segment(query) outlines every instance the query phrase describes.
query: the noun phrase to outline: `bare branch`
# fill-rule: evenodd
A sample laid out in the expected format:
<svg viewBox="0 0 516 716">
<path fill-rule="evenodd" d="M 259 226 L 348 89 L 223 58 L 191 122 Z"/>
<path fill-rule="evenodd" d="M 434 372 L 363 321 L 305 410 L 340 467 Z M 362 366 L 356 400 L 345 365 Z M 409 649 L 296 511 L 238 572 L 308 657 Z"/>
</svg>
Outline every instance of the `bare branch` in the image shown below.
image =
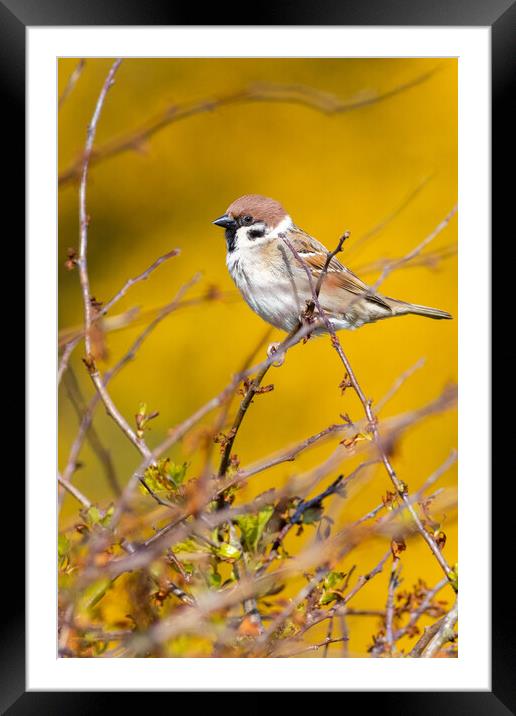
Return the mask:
<svg viewBox="0 0 516 716">
<path fill-rule="evenodd" d="M 58 473 L 58 481 L 61 486 L 67 491 L 79 502 L 86 508 L 89 509 L 92 505 L 91 501 L 78 490 L 72 483 L 65 479 Z"/>
<path fill-rule="evenodd" d="M 352 243 L 347 252 L 348 259 L 358 251 L 367 242 L 377 235 L 388 225 L 402 213 L 414 200 L 433 177 L 433 174 L 425 177 L 416 185 L 396 208 L 392 211 L 382 220 Z"/>
<path fill-rule="evenodd" d="M 58 101 L 58 111 L 61 107 L 73 90 L 79 79 L 81 75 L 86 63 L 86 59 L 80 59 L 77 64 L 70 76 L 66 85 Z"/>
<path fill-rule="evenodd" d="M 403 269 L 421 267 L 425 267 L 433 270 L 437 269 L 441 262 L 456 255 L 458 250 L 457 242 L 415 256 L 407 262 L 403 262 L 397 269 Z M 362 276 L 384 270 L 393 263 L 399 262 L 400 258 L 391 259 L 383 258 L 355 267 L 356 273 Z"/>
<path fill-rule="evenodd" d="M 388 588 L 388 595 L 386 607 L 385 627 L 386 631 L 386 645 L 388 653 L 392 655 L 394 643 L 394 632 L 393 628 L 394 612 L 395 605 L 394 601 L 396 588 L 399 586 L 399 576 L 401 568 L 399 557 L 395 556 L 393 558 Z"/>
<path fill-rule="evenodd" d="M 379 413 L 398 391 L 405 382 L 418 370 L 424 366 L 425 362 L 425 358 L 420 358 L 415 364 L 401 374 L 396 380 L 385 396 L 376 403 L 376 412 Z"/>
<path fill-rule="evenodd" d="M 439 70 L 439 66 L 412 79 L 383 92 L 373 92 L 368 96 L 360 96 L 344 100 L 324 92 L 300 85 L 283 85 L 255 84 L 241 90 L 217 97 L 168 107 L 163 113 L 148 121 L 141 127 L 127 134 L 109 142 L 97 149 L 92 157 L 92 165 L 128 151 L 139 151 L 156 134 L 171 124 L 201 113 L 211 112 L 219 108 L 243 103 L 268 102 L 302 105 L 329 115 L 340 114 L 384 101 L 416 86 L 431 78 Z M 81 157 L 59 175 L 59 185 L 61 186 L 77 179 L 80 175 L 82 163 Z"/>
<path fill-rule="evenodd" d="M 420 605 L 411 615 L 409 620 L 406 625 L 395 632 L 394 636 L 394 640 L 397 641 L 406 634 L 411 632 L 412 628 L 416 625 L 421 616 L 427 611 L 436 595 L 449 583 L 446 577 L 437 583 L 433 589 L 429 591 Z"/>
<path fill-rule="evenodd" d="M 452 608 L 447 615 L 431 626 L 427 628 L 422 636 L 411 651 L 408 656 L 414 658 L 431 658 L 435 656 L 446 642 L 453 640 L 455 636 L 454 628 L 458 618 L 458 599 L 456 599 Z"/>
<path fill-rule="evenodd" d="M 353 370 L 351 365 L 338 339 L 333 325 L 321 307 L 313 282 L 312 275 L 309 267 L 288 239 L 284 238 L 284 242 L 289 248 L 306 273 L 312 294 L 313 301 L 318 313 L 331 337 L 331 342 L 345 368 L 351 384 L 362 405 L 369 424 L 369 428 L 386 470 L 398 493 L 405 504 L 421 535 L 431 550 L 442 569 L 456 589 L 456 575 L 447 563 L 433 537 L 425 530 L 420 518 L 408 497 L 406 485 L 399 479 L 386 453 L 380 438 L 377 425 L 377 420 L 372 410 L 371 401 L 367 400 Z M 430 236 L 415 249 L 412 254 L 425 245 L 445 227 L 455 212 L 456 207 L 439 225 Z M 379 282 L 384 278 L 380 277 Z"/>
<path fill-rule="evenodd" d="M 383 269 L 379 277 L 371 287 L 369 292 L 374 293 L 383 282 L 392 272 L 409 263 L 420 254 L 422 250 L 442 232 L 448 225 L 453 217 L 457 212 L 459 206 L 455 205 L 446 216 L 429 235 L 407 254 L 401 258 L 390 261 Z"/>
</svg>

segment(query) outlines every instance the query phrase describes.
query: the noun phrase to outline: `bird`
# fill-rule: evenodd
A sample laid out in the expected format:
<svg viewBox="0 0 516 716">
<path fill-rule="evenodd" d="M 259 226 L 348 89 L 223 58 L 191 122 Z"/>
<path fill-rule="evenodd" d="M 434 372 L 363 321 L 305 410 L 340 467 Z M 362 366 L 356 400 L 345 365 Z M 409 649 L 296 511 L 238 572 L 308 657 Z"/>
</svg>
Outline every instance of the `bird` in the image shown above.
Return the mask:
<svg viewBox="0 0 516 716">
<path fill-rule="evenodd" d="M 323 244 L 297 226 L 281 204 L 274 199 L 257 194 L 246 194 L 233 201 L 223 215 L 212 222 L 217 226 L 225 229 L 226 251 L 226 264 L 230 274 L 245 301 L 262 319 L 277 328 L 287 332 L 295 331 L 314 296 L 314 286 L 319 288 L 318 303 L 333 331 L 345 329 L 352 330 L 383 319 L 404 315 L 414 315 L 437 319 L 452 319 L 452 315 L 445 311 L 388 297 L 376 292 L 333 256 L 326 267 L 330 253 Z M 314 334 L 328 332 L 328 324 L 320 320 Z"/>
</svg>

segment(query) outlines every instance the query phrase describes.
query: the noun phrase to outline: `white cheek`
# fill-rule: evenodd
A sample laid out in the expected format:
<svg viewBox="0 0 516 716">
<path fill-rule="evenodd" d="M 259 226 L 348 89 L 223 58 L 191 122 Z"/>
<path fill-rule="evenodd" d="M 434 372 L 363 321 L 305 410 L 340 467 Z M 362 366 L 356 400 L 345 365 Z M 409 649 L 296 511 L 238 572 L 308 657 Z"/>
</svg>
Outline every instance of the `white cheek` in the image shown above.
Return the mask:
<svg viewBox="0 0 516 716">
<path fill-rule="evenodd" d="M 249 227 L 240 227 L 236 233 L 236 242 L 238 247 L 241 247 L 247 244 L 249 241 L 247 234 Z"/>
<path fill-rule="evenodd" d="M 236 248 L 241 251 L 245 251 L 247 249 L 253 249 L 264 244 L 266 244 L 273 240 L 277 239 L 279 235 L 292 228 L 293 224 L 291 218 L 287 215 L 277 226 L 277 227 L 265 233 L 262 237 L 251 236 L 248 234 L 258 227 L 240 227 L 236 233 Z"/>
<path fill-rule="evenodd" d="M 275 229 L 268 234 L 269 238 L 277 238 L 281 234 L 287 231 L 293 227 L 293 223 L 291 217 L 287 214 L 284 219 L 279 223 Z"/>
</svg>

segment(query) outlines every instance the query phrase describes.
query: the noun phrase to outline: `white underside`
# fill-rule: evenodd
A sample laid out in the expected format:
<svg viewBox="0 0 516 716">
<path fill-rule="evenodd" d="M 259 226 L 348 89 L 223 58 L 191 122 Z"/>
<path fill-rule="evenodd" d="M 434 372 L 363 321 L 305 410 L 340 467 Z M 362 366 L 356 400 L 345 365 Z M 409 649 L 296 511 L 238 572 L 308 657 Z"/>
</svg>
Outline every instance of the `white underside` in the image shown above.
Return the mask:
<svg viewBox="0 0 516 716">
<path fill-rule="evenodd" d="M 237 236 L 237 244 L 235 250 L 227 254 L 226 263 L 232 277 L 246 302 L 261 317 L 270 324 L 287 332 L 295 328 L 301 315 L 306 310 L 306 301 L 312 297 L 307 277 L 291 262 L 291 267 L 296 277 L 294 286 L 292 277 L 285 268 L 285 263 L 278 254 L 278 261 L 270 262 L 270 255 L 266 254 L 265 260 L 258 246 L 277 240 L 276 231 L 274 236 L 267 236 L 251 242 L 244 236 Z M 356 322 L 352 325 L 343 318 L 331 319 L 335 330 L 357 328 Z"/>
</svg>

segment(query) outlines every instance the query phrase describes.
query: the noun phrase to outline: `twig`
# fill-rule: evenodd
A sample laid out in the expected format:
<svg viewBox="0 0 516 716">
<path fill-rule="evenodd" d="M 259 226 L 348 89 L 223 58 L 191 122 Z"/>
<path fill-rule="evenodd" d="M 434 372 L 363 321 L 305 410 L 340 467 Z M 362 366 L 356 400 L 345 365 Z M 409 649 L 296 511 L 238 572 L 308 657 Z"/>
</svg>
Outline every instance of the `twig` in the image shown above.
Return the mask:
<svg viewBox="0 0 516 716">
<path fill-rule="evenodd" d="M 389 655 L 392 655 L 394 643 L 393 621 L 394 617 L 394 603 L 395 591 L 399 585 L 400 562 L 399 557 L 393 557 L 393 558 L 388 588 L 388 596 L 386 606 L 386 615 L 385 619 L 386 635 L 386 645 Z"/>
<path fill-rule="evenodd" d="M 91 155 L 98 122 L 107 93 L 114 82 L 114 77 L 122 61 L 118 59 L 113 63 L 102 88 L 88 130 L 84 156 L 82 162 L 82 172 L 79 193 L 80 247 L 79 257 L 77 263 L 82 292 L 85 318 L 85 332 L 84 336 L 86 356 L 84 360 L 91 379 L 105 406 L 108 413 L 128 439 L 145 458 L 150 457 L 151 453 L 144 441 L 137 436 L 115 405 L 104 384 L 92 354 L 91 331 L 93 313 L 87 264 L 88 229 L 89 221 L 86 208 L 86 196 L 88 172 Z"/>
<path fill-rule="evenodd" d="M 340 492 L 343 494 L 346 485 L 364 469 L 370 466 L 373 462 L 362 463 L 345 478 L 344 475 L 340 475 L 323 491 L 315 497 L 309 500 L 301 500 L 293 515 L 282 528 L 272 544 L 271 548 L 267 557 L 261 566 L 257 571 L 258 576 L 262 575 L 276 558 L 280 547 L 287 535 L 294 526 L 302 521 L 303 514 L 309 509 L 315 506 L 320 506 L 325 498 Z"/>
<path fill-rule="evenodd" d="M 80 341 L 82 337 L 82 333 L 69 341 L 65 346 L 59 364 L 57 377 L 57 381 L 58 387 L 62 378 L 62 377 L 67 369 L 73 351 Z"/>
<path fill-rule="evenodd" d="M 373 285 L 369 289 L 368 293 L 374 294 L 378 288 L 383 282 L 389 274 L 416 258 L 427 245 L 432 241 L 447 227 L 451 220 L 458 210 L 458 206 L 454 205 L 450 211 L 446 216 L 435 228 L 432 232 L 428 235 L 413 249 L 404 256 L 398 259 L 395 259 L 387 263 L 384 267 L 380 275 Z"/>
<path fill-rule="evenodd" d="M 435 656 L 446 642 L 451 641 L 455 639 L 455 633 L 454 628 L 458 618 L 458 599 L 456 599 L 453 606 L 446 616 L 442 618 L 439 623 L 439 627 L 435 635 L 433 635 L 430 641 L 423 651 L 421 655 L 424 658 L 431 658 Z"/>
<path fill-rule="evenodd" d="M 324 655 L 326 658 L 329 645 L 337 643 L 346 643 L 350 637 L 347 636 L 343 636 L 338 638 L 331 638 L 327 637 L 324 641 L 318 644 L 308 646 L 304 648 L 294 652 L 290 652 L 285 654 L 280 653 L 276 655 L 276 658 L 290 658 L 309 652 L 316 651 L 324 647 Z"/>
<path fill-rule="evenodd" d="M 88 510 L 92 505 L 91 501 L 77 488 L 70 482 L 66 480 L 58 473 L 58 483 L 67 491 L 79 502 Z"/>
<path fill-rule="evenodd" d="M 114 82 L 114 78 L 122 61 L 118 58 L 113 64 L 101 89 L 93 115 L 88 128 L 84 154 L 81 160 L 81 179 L 79 191 L 80 252 L 77 262 L 82 290 L 85 318 L 85 332 L 86 354 L 91 354 L 91 342 L 90 331 L 93 315 L 87 264 L 88 229 L 89 221 L 86 208 L 86 196 L 88 172 L 97 126 L 107 93 Z"/>
<path fill-rule="evenodd" d="M 406 269 L 424 267 L 431 269 L 436 269 L 441 261 L 452 257 L 456 255 L 458 250 L 458 245 L 455 243 L 412 257 L 408 262 L 405 262 L 398 266 L 398 269 Z M 354 269 L 360 276 L 382 271 L 394 262 L 399 262 L 399 258 L 390 259 L 386 258 L 382 258 L 365 264 L 359 265 Z"/>
<path fill-rule="evenodd" d="M 347 252 L 348 258 L 356 253 L 358 249 L 362 248 L 365 243 L 378 234 L 408 207 L 433 177 L 435 175 L 431 174 L 422 179 L 408 194 L 396 208 L 392 211 L 383 219 L 356 240 L 355 239 Z"/>
<path fill-rule="evenodd" d="M 106 314 L 127 292 L 132 286 L 139 282 L 147 280 L 151 273 L 159 267 L 163 263 L 171 258 L 176 257 L 180 255 L 180 249 L 176 248 L 159 257 L 143 272 L 136 277 L 128 279 L 121 289 L 105 305 L 101 307 L 96 316 L 95 319 L 96 320 Z"/>
<path fill-rule="evenodd" d="M 141 311 L 139 306 L 134 306 L 127 310 L 109 317 L 102 316 L 102 332 L 106 333 L 123 330 L 136 324 L 145 323 L 153 318 L 162 311 L 165 306 L 161 306 L 143 311 Z M 177 307 L 177 310 L 194 306 L 207 302 L 218 300 L 229 302 L 237 299 L 237 294 L 233 291 L 224 292 L 212 287 L 208 287 L 204 294 L 181 302 Z M 72 340 L 83 338 L 84 332 L 82 324 L 81 326 L 69 327 L 60 330 L 58 344 L 61 350 Z"/>
<path fill-rule="evenodd" d="M 104 387 L 121 371 L 125 364 L 134 358 L 138 350 L 144 341 L 163 319 L 171 313 L 180 303 L 180 299 L 188 289 L 196 282 L 198 277 L 194 276 L 191 280 L 181 287 L 172 301 L 164 307 L 154 319 L 135 340 L 127 351 L 103 378 Z M 87 406 L 82 412 L 82 418 L 78 433 L 72 445 L 66 467 L 63 473 L 64 478 L 69 481 L 75 469 L 76 463 L 85 438 L 91 429 L 94 411 L 101 398 L 97 391 Z M 145 483 L 146 490 L 153 494 Z M 117 494 L 121 494 L 118 489 Z"/>
<path fill-rule="evenodd" d="M 269 366 L 286 354 L 286 352 L 314 330 L 315 326 L 311 324 L 304 324 L 292 338 L 284 340 L 274 353 L 264 361 L 235 375 L 228 385 L 217 395 L 206 403 L 181 423 L 170 430 L 168 435 L 139 465 L 131 477 L 116 508 L 111 521 L 112 525 L 116 524 L 119 520 L 128 503 L 131 494 L 149 466 L 175 444 L 183 438 L 185 434 L 207 414 L 222 405 L 232 396 L 234 391 L 244 378 Z"/>
<path fill-rule="evenodd" d="M 326 314 L 321 307 L 313 282 L 312 274 L 306 263 L 288 239 L 284 237 L 284 241 L 306 273 L 315 306 L 331 337 L 331 342 L 345 368 L 351 384 L 362 405 L 369 424 L 368 428 L 372 435 L 386 470 L 398 493 L 408 509 L 410 514 L 416 525 L 419 532 L 429 547 L 443 570 L 456 590 L 456 575 L 449 566 L 432 536 L 427 533 L 417 513 L 408 497 L 406 485 L 399 479 L 386 453 L 380 438 L 377 426 L 377 419 L 373 413 L 371 401 L 367 400 L 357 379 L 350 363 L 337 337 L 334 327 Z M 454 212 L 453 210 L 431 235 L 432 239 L 449 221 Z M 431 237 L 427 237 L 420 247 L 427 244 Z"/>
<path fill-rule="evenodd" d="M 70 76 L 60 97 L 58 101 L 58 109 L 60 109 L 65 101 L 73 90 L 86 64 L 86 60 L 82 58 L 78 62 L 76 66 Z"/>
<path fill-rule="evenodd" d="M 65 376 L 65 385 L 68 395 L 80 421 L 79 430 L 72 446 L 66 466 L 63 472 L 63 477 L 66 481 L 70 481 L 77 467 L 77 462 L 84 439 L 87 438 L 93 450 L 104 468 L 107 481 L 115 495 L 120 495 L 121 491 L 109 449 L 105 448 L 92 424 L 92 413 L 99 400 L 97 392 L 86 407 L 78 384 L 75 372 L 70 369 Z"/>
<path fill-rule="evenodd" d="M 339 604 L 339 610 L 347 605 L 351 600 L 364 586 L 367 583 L 382 571 L 385 563 L 391 554 L 391 550 L 388 550 L 383 556 L 374 568 L 364 575 L 361 575 L 358 579 L 355 585 Z"/>
<path fill-rule="evenodd" d="M 425 492 L 457 461 L 458 455 L 457 451 L 454 448 L 443 463 L 427 478 L 423 484 L 417 491 L 414 496 L 414 501 L 419 501 L 424 492 Z"/>
<path fill-rule="evenodd" d="M 423 367 L 425 363 L 425 358 L 420 358 L 416 363 L 400 375 L 389 390 L 376 404 L 376 413 L 379 413 L 398 391 L 400 388 L 415 372 Z"/>
<path fill-rule="evenodd" d="M 345 231 L 343 235 L 340 238 L 335 249 L 327 254 L 327 258 L 318 278 L 315 288 L 315 293 L 318 298 L 319 296 L 323 281 L 326 276 L 328 270 L 332 260 L 336 255 L 342 251 L 343 243 L 348 239 L 350 235 L 350 231 Z"/>
<path fill-rule="evenodd" d="M 454 627 L 458 617 L 458 600 L 456 599 L 454 605 L 447 615 L 425 629 L 423 634 L 408 655 L 410 658 L 428 658 L 434 656 L 446 642 L 452 640 L 455 636 Z"/>
<path fill-rule="evenodd" d="M 218 472 L 218 478 L 224 477 L 229 466 L 231 457 L 231 451 L 238 431 L 246 413 L 254 397 L 258 393 L 262 381 L 271 366 L 271 362 L 266 362 L 260 369 L 247 388 L 245 395 L 240 405 L 225 445 Z M 297 334 L 301 325 L 298 325 L 291 331 L 281 345 L 283 346 L 289 343 Z"/>
<path fill-rule="evenodd" d="M 401 637 L 410 632 L 417 623 L 419 619 L 427 610 L 431 605 L 434 598 L 448 583 L 447 577 L 445 577 L 437 583 L 433 589 L 428 592 L 418 608 L 412 613 L 409 620 L 405 626 L 397 630 L 394 635 L 394 641 L 398 641 Z"/>
<path fill-rule="evenodd" d="M 383 101 L 424 82 L 438 71 L 438 66 L 412 79 L 383 92 L 372 93 L 367 97 L 360 96 L 346 100 L 300 85 L 279 85 L 258 84 L 218 97 L 168 107 L 157 117 L 148 121 L 141 127 L 127 134 L 109 142 L 97 149 L 92 157 L 92 165 L 127 151 L 141 150 L 151 137 L 173 123 L 201 113 L 206 113 L 222 107 L 249 102 L 271 102 L 302 105 L 329 115 L 343 113 Z M 79 158 L 59 175 L 59 186 L 64 185 L 79 178 L 83 158 Z"/>
<path fill-rule="evenodd" d="M 180 254 L 180 249 L 174 249 L 160 257 L 147 269 L 139 275 L 133 278 L 128 279 L 124 285 L 111 300 L 96 310 L 95 314 L 91 314 L 90 319 L 91 326 L 98 321 L 126 294 L 130 287 L 141 281 L 146 280 L 152 272 L 167 260 Z M 73 351 L 85 334 L 85 330 L 81 330 L 78 334 L 73 336 L 65 345 L 59 367 L 58 376 L 58 385 L 62 376 L 66 369 Z M 162 308 L 159 313 L 163 310 Z"/>
</svg>

